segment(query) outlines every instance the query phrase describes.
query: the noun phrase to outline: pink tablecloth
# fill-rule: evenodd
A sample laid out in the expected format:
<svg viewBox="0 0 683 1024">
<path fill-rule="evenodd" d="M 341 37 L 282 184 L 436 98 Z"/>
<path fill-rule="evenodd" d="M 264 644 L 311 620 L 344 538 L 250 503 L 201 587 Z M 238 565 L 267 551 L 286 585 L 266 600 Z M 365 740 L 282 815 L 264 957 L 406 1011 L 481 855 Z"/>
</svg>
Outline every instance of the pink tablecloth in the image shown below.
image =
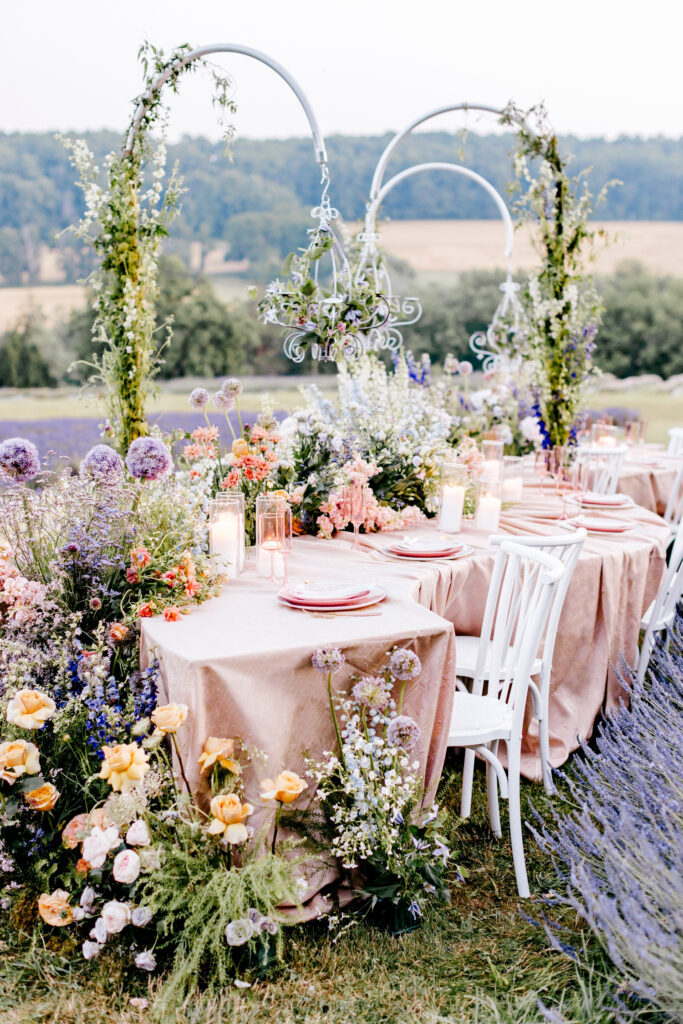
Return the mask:
<svg viewBox="0 0 683 1024">
<path fill-rule="evenodd" d="M 642 448 L 634 448 L 622 465 L 618 483 L 619 492 L 628 495 L 640 506 L 662 515 L 666 508 L 674 483 L 675 478 L 681 459 L 669 456 L 660 451 L 651 450 L 646 446 Z"/>
</svg>

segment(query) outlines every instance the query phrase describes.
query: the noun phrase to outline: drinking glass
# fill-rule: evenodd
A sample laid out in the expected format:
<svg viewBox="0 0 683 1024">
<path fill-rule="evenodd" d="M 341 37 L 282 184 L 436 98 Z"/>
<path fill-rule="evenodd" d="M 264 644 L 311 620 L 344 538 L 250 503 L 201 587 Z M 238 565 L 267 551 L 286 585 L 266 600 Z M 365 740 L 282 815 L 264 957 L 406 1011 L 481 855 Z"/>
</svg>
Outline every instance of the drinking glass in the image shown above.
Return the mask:
<svg viewBox="0 0 683 1024">
<path fill-rule="evenodd" d="M 283 579 L 282 584 L 284 588 L 288 585 L 288 558 L 292 548 L 293 535 L 292 532 L 292 514 L 290 506 L 286 506 L 278 512 L 278 536 L 283 565 Z"/>
<path fill-rule="evenodd" d="M 550 450 L 546 449 L 541 449 L 535 452 L 534 461 L 534 471 L 540 482 L 541 494 L 543 497 L 543 492 L 544 484 L 549 475 L 552 480 L 552 474 L 550 470 L 551 462 L 550 463 L 551 455 Z"/>
<path fill-rule="evenodd" d="M 345 487 L 343 493 L 343 505 L 344 511 L 354 528 L 353 550 L 360 550 L 359 528 L 365 522 L 367 502 L 367 491 L 365 483 L 354 482 Z"/>
</svg>

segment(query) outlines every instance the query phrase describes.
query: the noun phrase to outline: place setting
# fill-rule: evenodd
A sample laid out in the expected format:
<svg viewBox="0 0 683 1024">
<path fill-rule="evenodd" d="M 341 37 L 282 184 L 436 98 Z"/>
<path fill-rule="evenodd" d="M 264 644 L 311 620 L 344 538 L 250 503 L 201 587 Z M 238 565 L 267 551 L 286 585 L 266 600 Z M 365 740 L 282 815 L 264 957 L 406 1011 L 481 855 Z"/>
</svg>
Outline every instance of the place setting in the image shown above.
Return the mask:
<svg viewBox="0 0 683 1024">
<path fill-rule="evenodd" d="M 357 583 L 304 581 L 306 582 L 283 586 L 277 594 L 280 603 L 295 610 L 327 617 L 332 614 L 357 615 L 380 615 L 382 610 L 374 608 L 386 598 L 386 590 L 378 584 L 366 581 Z"/>
<path fill-rule="evenodd" d="M 471 545 L 443 537 L 410 537 L 406 536 L 402 539 L 387 545 L 381 549 L 383 554 L 390 558 L 418 562 L 451 561 L 464 557 L 472 553 L 473 549 Z"/>
</svg>

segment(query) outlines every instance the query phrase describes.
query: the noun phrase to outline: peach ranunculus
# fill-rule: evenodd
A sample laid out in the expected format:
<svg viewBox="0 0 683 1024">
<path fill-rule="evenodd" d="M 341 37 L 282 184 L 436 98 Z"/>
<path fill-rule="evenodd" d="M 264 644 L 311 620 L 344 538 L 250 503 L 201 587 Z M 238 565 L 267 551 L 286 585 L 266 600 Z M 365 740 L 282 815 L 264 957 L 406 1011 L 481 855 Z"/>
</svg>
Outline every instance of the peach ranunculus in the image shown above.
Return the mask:
<svg viewBox="0 0 683 1024">
<path fill-rule="evenodd" d="M 234 793 L 215 796 L 211 801 L 210 810 L 213 817 L 207 832 L 212 835 L 223 835 L 229 844 L 237 844 L 246 841 L 248 834 L 244 821 L 247 817 L 253 813 L 253 806 L 247 803 L 242 804 L 240 797 Z"/>
<path fill-rule="evenodd" d="M 69 904 L 69 895 L 66 891 L 59 889 L 50 894 L 42 893 L 38 899 L 38 908 L 41 918 L 49 925 L 59 927 L 68 925 L 73 922 L 73 911 Z"/>
<path fill-rule="evenodd" d="M 56 706 L 54 700 L 36 690 L 24 689 L 15 694 L 8 703 L 6 716 L 9 723 L 28 730 L 35 730 L 43 728 L 47 720 L 51 718 L 55 712 Z"/>
<path fill-rule="evenodd" d="M 233 759 L 235 740 L 215 737 L 209 737 L 205 742 L 204 749 L 198 760 L 202 773 L 209 771 L 216 763 L 220 763 L 223 767 L 234 774 L 238 774 L 240 770 L 239 764 Z"/>
<path fill-rule="evenodd" d="M 307 786 L 308 784 L 295 773 L 290 771 L 283 771 L 274 780 L 266 779 L 261 782 L 261 799 L 265 801 L 276 800 L 282 803 L 289 803 L 294 802 Z"/>
<path fill-rule="evenodd" d="M 163 616 L 166 621 L 175 622 L 180 620 L 182 614 L 180 608 L 176 605 L 172 605 L 164 609 Z"/>
<path fill-rule="evenodd" d="M 39 752 L 37 747 L 32 743 L 19 739 L 0 743 L 0 779 L 12 784 L 20 777 L 25 774 L 37 774 L 40 770 Z"/>
<path fill-rule="evenodd" d="M 50 783 L 45 783 L 39 787 L 26 793 L 25 798 L 31 809 L 44 812 L 52 810 L 56 804 L 60 794 L 54 785 Z"/>
<path fill-rule="evenodd" d="M 239 438 L 233 441 L 232 446 L 232 453 L 237 457 L 242 457 L 249 454 L 249 446 L 246 440 Z"/>
<path fill-rule="evenodd" d="M 151 719 L 156 728 L 156 733 L 167 734 L 175 733 L 185 723 L 188 713 L 188 706 L 184 704 L 171 703 L 163 706 L 157 706 L 151 715 Z"/>
<path fill-rule="evenodd" d="M 82 813 L 70 819 L 62 832 L 62 845 L 68 849 L 75 849 L 83 840 L 86 834 L 90 816 L 86 813 Z"/>
<path fill-rule="evenodd" d="M 148 756 L 145 750 L 136 743 L 102 747 L 104 759 L 99 777 L 107 780 L 114 791 L 125 793 L 134 788 L 144 777 L 149 770 Z"/>
<path fill-rule="evenodd" d="M 152 559 L 150 552 L 143 546 L 134 547 L 130 552 L 131 562 L 139 568 L 144 569 L 151 563 Z"/>
<path fill-rule="evenodd" d="M 99 807 L 92 810 L 88 816 L 88 823 L 91 829 L 95 827 L 98 827 L 104 830 L 112 826 L 113 822 L 109 818 L 106 813 L 106 807 Z"/>
<path fill-rule="evenodd" d="M 121 623 L 114 623 L 109 628 L 109 637 L 112 643 L 116 644 L 122 642 L 126 637 L 129 631 L 128 627 Z"/>
</svg>

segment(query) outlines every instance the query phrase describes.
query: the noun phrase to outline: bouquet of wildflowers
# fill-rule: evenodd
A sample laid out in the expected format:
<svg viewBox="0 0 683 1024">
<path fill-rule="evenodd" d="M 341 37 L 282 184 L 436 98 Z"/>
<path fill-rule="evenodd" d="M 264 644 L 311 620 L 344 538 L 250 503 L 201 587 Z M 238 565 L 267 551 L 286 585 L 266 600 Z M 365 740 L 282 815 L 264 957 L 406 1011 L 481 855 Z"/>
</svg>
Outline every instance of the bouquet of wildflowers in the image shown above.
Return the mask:
<svg viewBox="0 0 683 1024">
<path fill-rule="evenodd" d="M 389 661 L 375 676 L 354 677 L 350 694 L 335 700 L 332 691 L 332 677 L 345 661 L 341 650 L 317 649 L 312 658 L 314 667 L 327 677 L 328 694 L 337 738 L 337 751 L 325 753 L 323 763 L 308 762 L 308 773 L 317 783 L 317 794 L 333 832 L 332 851 L 347 870 L 359 870 L 363 880 L 358 894 L 371 899 L 373 908 L 379 900 L 408 908 L 414 920 L 422 916 L 424 904 L 432 898 L 446 903 L 450 895 L 444 878 L 451 853 L 439 829 L 439 806 L 421 809 L 422 786 L 419 774 L 420 763 L 410 755 L 421 738 L 418 724 L 402 711 L 404 688 L 422 671 L 418 656 L 407 649 L 393 649 Z"/>
</svg>

